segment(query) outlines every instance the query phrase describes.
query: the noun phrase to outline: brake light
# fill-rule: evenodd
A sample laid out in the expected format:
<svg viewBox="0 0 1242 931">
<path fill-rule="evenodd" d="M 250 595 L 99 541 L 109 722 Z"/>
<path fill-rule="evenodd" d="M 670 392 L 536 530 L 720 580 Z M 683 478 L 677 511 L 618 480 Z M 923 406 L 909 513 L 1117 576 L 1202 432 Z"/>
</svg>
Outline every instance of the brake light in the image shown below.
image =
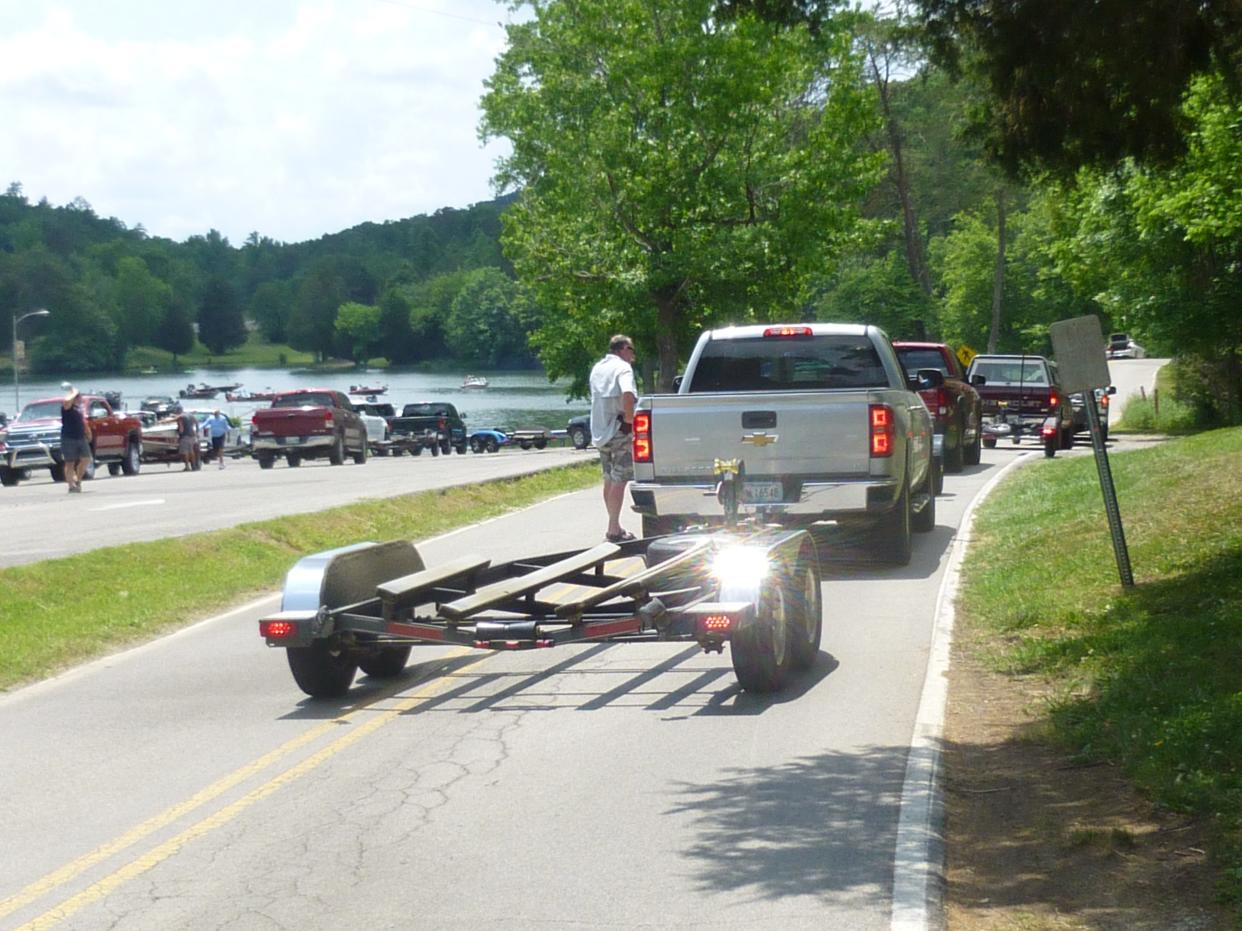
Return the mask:
<svg viewBox="0 0 1242 931">
<path fill-rule="evenodd" d="M 334 425 L 334 416 L 332 411 L 329 409 L 324 411 L 324 428 L 332 428 Z"/>
<path fill-rule="evenodd" d="M 652 459 L 651 414 L 645 411 L 634 414 L 632 448 L 634 462 L 650 463 Z"/>
<path fill-rule="evenodd" d="M 763 338 L 785 338 L 808 337 L 812 336 L 812 329 L 808 326 L 782 326 L 766 328 L 763 333 Z"/>
<path fill-rule="evenodd" d="M 1049 402 L 1050 406 L 1054 407 L 1058 406 L 1060 400 L 1055 390 L 1049 393 Z"/>
<path fill-rule="evenodd" d="M 893 452 L 894 426 L 893 414 L 891 406 L 878 404 L 869 406 L 870 455 L 874 458 L 879 458 L 891 456 Z"/>
<path fill-rule="evenodd" d="M 1100 406 L 1106 409 L 1110 406 L 1110 398 L 1107 394 L 1100 396 Z"/>
<path fill-rule="evenodd" d="M 296 625 L 290 621 L 280 620 L 260 620 L 260 635 L 269 639 L 286 639 L 294 636 L 297 631 Z"/>
<path fill-rule="evenodd" d="M 1052 423 L 1045 423 L 1041 429 L 1041 436 L 1045 438 L 1051 438 L 1057 434 L 1057 427 Z"/>
</svg>

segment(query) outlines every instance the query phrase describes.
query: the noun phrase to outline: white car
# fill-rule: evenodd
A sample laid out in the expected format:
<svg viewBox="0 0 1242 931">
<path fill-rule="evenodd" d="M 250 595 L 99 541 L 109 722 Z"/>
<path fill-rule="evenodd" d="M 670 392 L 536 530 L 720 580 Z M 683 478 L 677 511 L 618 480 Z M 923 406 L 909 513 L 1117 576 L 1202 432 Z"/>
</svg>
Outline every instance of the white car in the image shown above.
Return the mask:
<svg viewBox="0 0 1242 931">
<path fill-rule="evenodd" d="M 1106 353 L 1108 359 L 1140 359 L 1145 358 L 1146 353 L 1144 348 L 1137 343 L 1125 333 L 1115 333 L 1110 335 Z"/>
</svg>

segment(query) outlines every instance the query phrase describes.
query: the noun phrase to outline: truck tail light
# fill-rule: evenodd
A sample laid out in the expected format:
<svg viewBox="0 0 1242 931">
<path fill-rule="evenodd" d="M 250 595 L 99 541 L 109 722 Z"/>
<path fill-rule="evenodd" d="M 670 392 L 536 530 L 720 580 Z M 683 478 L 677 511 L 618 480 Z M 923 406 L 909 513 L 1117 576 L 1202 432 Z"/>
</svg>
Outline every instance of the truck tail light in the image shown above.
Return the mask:
<svg viewBox="0 0 1242 931">
<path fill-rule="evenodd" d="M 892 408 L 888 405 L 874 404 L 869 406 L 870 453 L 872 458 L 880 458 L 892 456 L 894 447 L 894 432 L 895 428 Z"/>
<path fill-rule="evenodd" d="M 1056 391 L 1054 390 L 1049 392 L 1049 403 L 1050 407 L 1055 407 L 1059 405 L 1060 401 L 1059 397 Z"/>
<path fill-rule="evenodd" d="M 780 326 L 778 327 L 768 327 L 763 332 L 763 338 L 786 338 L 809 337 L 813 335 L 811 327 L 807 326 Z"/>
<path fill-rule="evenodd" d="M 634 415 L 632 444 L 633 460 L 642 463 L 650 463 L 652 458 L 651 417 L 650 412 L 639 412 Z"/>
<path fill-rule="evenodd" d="M 1041 437 L 1046 439 L 1054 437 L 1058 431 L 1054 421 L 1051 418 L 1043 424 L 1041 428 Z"/>
<path fill-rule="evenodd" d="M 1110 399 L 1109 395 L 1105 394 L 1100 396 L 1100 406 L 1105 409 L 1108 409 L 1110 405 Z"/>
<path fill-rule="evenodd" d="M 324 413 L 324 427 L 330 429 L 334 427 L 334 416 L 331 410 L 326 410 Z"/>
</svg>

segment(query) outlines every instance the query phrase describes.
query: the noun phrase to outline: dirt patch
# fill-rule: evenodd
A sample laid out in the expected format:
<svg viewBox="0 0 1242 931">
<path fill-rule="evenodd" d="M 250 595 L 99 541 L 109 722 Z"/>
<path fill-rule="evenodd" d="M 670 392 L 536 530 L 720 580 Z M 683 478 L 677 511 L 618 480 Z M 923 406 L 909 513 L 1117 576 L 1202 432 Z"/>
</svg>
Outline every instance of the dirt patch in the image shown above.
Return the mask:
<svg viewBox="0 0 1242 931">
<path fill-rule="evenodd" d="M 993 674 L 977 658 L 977 644 L 960 634 L 953 652 L 946 723 L 947 891 L 946 912 L 949 931 L 1072 929 L 1211 931 L 1241 927 L 1234 916 L 1214 900 L 1215 873 L 1206 856 L 1202 827 L 1195 821 L 1159 810 L 1136 793 L 1114 766 L 1080 766 L 1044 739 L 1046 692 L 1039 680 Z"/>
</svg>

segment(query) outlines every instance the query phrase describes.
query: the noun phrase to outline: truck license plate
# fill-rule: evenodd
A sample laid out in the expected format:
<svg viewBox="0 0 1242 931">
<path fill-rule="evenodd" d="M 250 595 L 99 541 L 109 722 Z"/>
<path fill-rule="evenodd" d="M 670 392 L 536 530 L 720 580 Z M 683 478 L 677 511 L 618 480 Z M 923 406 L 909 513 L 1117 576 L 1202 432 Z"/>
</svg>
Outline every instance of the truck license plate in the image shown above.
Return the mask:
<svg viewBox="0 0 1242 931">
<path fill-rule="evenodd" d="M 783 485 L 779 482 L 746 482 L 743 487 L 743 502 L 756 504 L 769 503 L 777 503 L 783 501 Z"/>
</svg>

